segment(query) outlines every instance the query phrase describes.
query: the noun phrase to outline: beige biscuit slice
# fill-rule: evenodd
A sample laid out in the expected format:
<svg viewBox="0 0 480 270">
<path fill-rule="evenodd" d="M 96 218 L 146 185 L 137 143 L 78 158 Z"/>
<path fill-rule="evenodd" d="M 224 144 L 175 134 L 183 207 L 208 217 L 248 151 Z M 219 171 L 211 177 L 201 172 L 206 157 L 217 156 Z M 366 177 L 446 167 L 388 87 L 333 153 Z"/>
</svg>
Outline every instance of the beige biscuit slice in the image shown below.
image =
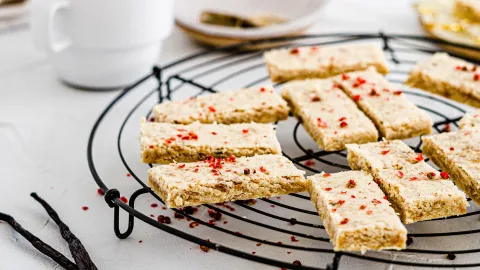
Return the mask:
<svg viewBox="0 0 480 270">
<path fill-rule="evenodd" d="M 378 136 L 378 132 L 370 119 L 363 114 L 352 100 L 330 79 L 311 79 L 302 81 L 293 81 L 284 85 L 282 92 L 282 96 L 291 106 L 293 113 L 301 120 L 303 125 L 306 130 L 319 146 L 327 151 L 336 151 L 345 149 L 345 144 L 352 143 L 364 143 L 377 141 Z"/>
<path fill-rule="evenodd" d="M 366 69 L 368 70 L 349 73 L 334 77 L 334 79 L 353 100 L 357 102 L 358 107 L 375 123 L 382 136 L 389 140 L 398 139 L 404 139 L 431 133 L 432 120 L 426 112 L 420 109 L 412 102 L 407 99 L 401 90 L 398 89 L 372 68 Z"/>
<path fill-rule="evenodd" d="M 204 160 L 210 156 L 221 158 L 229 157 L 231 155 L 238 156 L 252 156 L 258 154 L 281 154 L 281 148 L 277 138 L 274 125 L 254 123 L 225 125 L 223 124 L 202 124 L 197 122 L 187 125 L 183 125 L 164 123 L 147 122 L 143 121 L 141 124 L 140 134 L 141 133 L 140 139 L 142 154 L 142 161 L 146 163 L 168 164 L 175 161 L 180 162 L 190 162 Z"/>
<path fill-rule="evenodd" d="M 432 57 L 420 62 L 412 69 L 406 82 L 407 85 L 425 90 L 445 97 L 450 99 L 476 107 L 480 107 L 480 70 L 477 70 L 477 66 L 473 64 L 458 58 L 452 57 L 445 53 L 435 53 Z"/>
<path fill-rule="evenodd" d="M 217 203 L 229 201 L 252 199 L 306 191 L 305 172 L 297 169 L 290 160 L 281 155 L 257 155 L 252 157 L 245 157 L 221 159 L 212 158 L 206 161 L 190 163 L 175 163 L 153 167 L 148 171 L 149 185 L 162 199 L 169 208 L 176 208 L 211 203 Z"/>
<path fill-rule="evenodd" d="M 474 112 L 469 112 L 465 114 L 465 115 L 459 122 L 459 128 L 461 129 L 465 129 L 480 128 L 480 110 L 478 110 Z"/>
<path fill-rule="evenodd" d="M 280 96 L 276 94 L 271 86 L 260 86 L 234 91 L 228 91 L 200 96 L 189 100 L 168 102 L 160 103 L 153 108 L 153 117 L 156 122 L 162 122 L 178 124 L 189 124 L 198 121 L 202 123 L 214 123 L 214 122 L 226 124 L 255 122 L 260 123 L 269 123 L 287 119 L 289 111 L 287 104 Z"/>
<path fill-rule="evenodd" d="M 368 43 L 334 46 L 313 46 L 283 49 L 277 49 L 269 51 L 264 54 L 264 59 L 271 78 L 273 82 L 296 80 L 310 78 L 324 78 L 351 71 L 363 70 L 369 67 L 374 67 L 380 72 L 384 74 L 388 73 L 388 68 L 385 57 L 382 50 L 374 44 Z"/>
<path fill-rule="evenodd" d="M 476 204 L 480 205 L 480 131 L 477 127 L 470 129 L 463 129 L 459 131 L 439 134 L 423 137 L 423 144 L 422 151 L 436 164 L 443 170 L 449 173 L 452 179 L 458 187 L 464 191 Z"/>
<path fill-rule="evenodd" d="M 311 199 L 318 211 L 324 225 L 329 235 L 335 251 L 360 251 L 364 254 L 367 250 L 400 249 L 406 248 L 407 231 L 388 201 L 384 198 L 384 194 L 375 182 L 370 174 L 362 171 L 347 171 L 333 174 L 317 174 L 307 178 L 307 184 Z"/>
<path fill-rule="evenodd" d="M 457 215 L 465 214 L 468 204 L 463 193 L 457 189 L 447 174 L 438 172 L 424 161 L 422 156 L 417 154 L 401 141 L 385 141 L 360 145 L 347 145 L 348 153 L 347 159 L 352 169 L 362 169 L 371 173 L 394 207 L 399 214 L 405 224 Z"/>
</svg>

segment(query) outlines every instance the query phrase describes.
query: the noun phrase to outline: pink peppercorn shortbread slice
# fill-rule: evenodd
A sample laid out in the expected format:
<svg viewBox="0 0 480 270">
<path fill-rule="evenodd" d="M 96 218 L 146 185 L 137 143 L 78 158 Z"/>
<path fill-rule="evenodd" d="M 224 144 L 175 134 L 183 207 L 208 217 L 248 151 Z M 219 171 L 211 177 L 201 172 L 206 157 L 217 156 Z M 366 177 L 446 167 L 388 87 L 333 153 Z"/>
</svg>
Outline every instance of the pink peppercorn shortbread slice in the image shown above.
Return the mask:
<svg viewBox="0 0 480 270">
<path fill-rule="evenodd" d="M 230 91 L 204 95 L 184 101 L 177 101 L 160 103 L 154 107 L 153 112 L 155 122 L 162 122 L 178 124 L 189 124 L 198 121 L 202 123 L 211 123 L 215 122 L 224 124 L 257 122 L 258 123 L 269 123 L 287 119 L 289 111 L 287 104 L 280 96 L 276 94 L 271 86 L 264 86 L 248 88 L 236 91 Z"/>
<path fill-rule="evenodd" d="M 293 81 L 284 85 L 282 92 L 282 97 L 291 105 L 291 109 L 296 116 L 301 120 L 305 129 L 320 147 L 327 151 L 336 151 L 345 149 L 345 144 L 352 143 L 364 143 L 377 141 L 378 137 L 378 133 L 375 127 L 368 117 L 361 112 L 356 105 L 338 86 L 333 80 L 327 79 L 309 79 L 302 81 Z"/>
<path fill-rule="evenodd" d="M 406 98 L 402 91 L 397 89 L 372 67 L 364 71 L 348 73 L 333 78 L 349 96 L 356 102 L 358 106 L 376 125 L 383 137 L 389 140 L 398 139 L 404 139 L 431 133 L 432 120 L 425 111 L 421 110 L 413 103 Z"/>
<path fill-rule="evenodd" d="M 474 202 L 480 205 L 480 128 L 465 128 L 459 131 L 445 133 L 422 137 L 423 143 L 422 151 L 436 164 L 443 170 L 449 173 L 452 179 L 458 187 L 464 191 Z"/>
<path fill-rule="evenodd" d="M 478 110 L 474 112 L 469 112 L 465 114 L 465 115 L 459 122 L 459 128 L 462 129 L 471 129 L 480 128 L 480 110 Z"/>
<path fill-rule="evenodd" d="M 380 72 L 384 74 L 388 73 L 388 67 L 382 50 L 374 44 L 351 44 L 353 45 L 329 46 L 314 46 L 272 50 L 265 53 L 264 58 L 266 64 L 272 81 L 276 82 L 312 78 L 324 78 L 352 71 L 363 70 L 371 66 L 376 68 Z"/>
<path fill-rule="evenodd" d="M 239 156 L 252 156 L 256 154 L 281 154 L 281 148 L 277 138 L 274 125 L 254 123 L 225 125 L 223 124 L 202 124 L 197 122 L 187 125 L 183 125 L 164 123 L 153 123 L 143 120 L 141 124 L 141 135 L 140 139 L 142 152 L 142 161 L 146 163 L 168 164 L 175 161 L 180 162 L 188 162 L 204 160 L 210 156 L 222 158 L 229 157 L 230 155 Z"/>
<path fill-rule="evenodd" d="M 174 208 L 204 204 L 240 200 L 245 200 L 306 191 L 306 182 L 303 171 L 298 170 L 289 159 L 281 155 L 257 155 L 252 157 L 242 157 L 238 158 L 232 157 L 225 159 L 216 159 L 211 157 L 202 162 L 186 163 L 175 163 L 153 167 L 148 171 L 149 179 L 149 185 L 162 199 L 167 207 Z"/>
<path fill-rule="evenodd" d="M 421 154 L 417 154 L 407 145 L 403 141 L 396 140 L 358 145 L 347 145 L 348 153 L 347 158 L 351 169 L 361 169 L 371 173 L 405 224 L 457 215 L 465 214 L 468 205 L 464 193 L 457 189 L 446 172 L 438 172 L 425 162 Z"/>
<path fill-rule="evenodd" d="M 406 248 L 407 231 L 381 190 L 375 182 L 370 174 L 362 171 L 348 171 L 332 174 L 323 173 L 307 177 L 307 186 L 311 199 L 318 211 L 326 230 L 329 235 L 335 251 L 359 251 L 363 253 L 370 250 L 394 249 L 398 250 Z"/>
<path fill-rule="evenodd" d="M 409 77 L 406 82 L 407 85 L 425 90 L 445 97 L 450 99 L 476 107 L 480 107 L 480 70 L 477 70 L 477 66 L 473 64 L 458 58 L 452 57 L 445 53 L 435 53 L 432 57 L 418 63 L 411 71 Z"/>
</svg>

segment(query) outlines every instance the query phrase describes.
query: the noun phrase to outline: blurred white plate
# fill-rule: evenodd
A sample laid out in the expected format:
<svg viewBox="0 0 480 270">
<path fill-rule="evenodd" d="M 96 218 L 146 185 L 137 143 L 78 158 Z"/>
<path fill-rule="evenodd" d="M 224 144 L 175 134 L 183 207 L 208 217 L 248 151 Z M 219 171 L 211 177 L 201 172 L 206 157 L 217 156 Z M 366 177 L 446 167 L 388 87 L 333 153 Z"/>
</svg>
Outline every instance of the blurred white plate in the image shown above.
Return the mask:
<svg viewBox="0 0 480 270">
<path fill-rule="evenodd" d="M 220 37 L 241 40 L 251 40 L 292 35 L 304 30 L 316 22 L 319 18 L 322 8 L 329 0 L 233 0 L 177 0 L 175 14 L 176 20 L 178 25 L 188 32 L 193 32 L 207 36 Z M 225 27 L 200 23 L 200 15 L 204 10 L 209 10 L 244 16 L 263 15 L 268 14 L 279 16 L 289 20 L 285 23 L 262 28 L 245 29 Z"/>
<path fill-rule="evenodd" d="M 8 5 L 0 7 L 0 20 L 7 20 L 14 19 L 18 17 L 26 14 L 28 10 L 28 2 L 24 2 L 16 4 Z"/>
</svg>

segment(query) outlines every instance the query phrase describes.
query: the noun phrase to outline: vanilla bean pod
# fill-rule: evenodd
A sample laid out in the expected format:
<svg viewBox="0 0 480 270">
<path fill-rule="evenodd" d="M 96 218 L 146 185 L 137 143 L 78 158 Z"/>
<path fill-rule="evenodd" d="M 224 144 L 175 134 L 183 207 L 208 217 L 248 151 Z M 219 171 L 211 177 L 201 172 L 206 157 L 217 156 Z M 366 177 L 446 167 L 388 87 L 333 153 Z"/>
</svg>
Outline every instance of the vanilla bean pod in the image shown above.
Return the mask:
<svg viewBox="0 0 480 270">
<path fill-rule="evenodd" d="M 78 269 L 96 270 L 97 268 L 91 259 L 88 253 L 85 248 L 81 242 L 70 230 L 68 226 L 64 223 L 62 221 L 55 210 L 45 201 L 41 198 L 35 193 L 31 193 L 31 196 L 44 207 L 48 214 L 55 222 L 59 226 L 61 235 L 67 242 L 72 255 L 77 265 Z"/>
<path fill-rule="evenodd" d="M 27 240 L 38 250 L 44 254 L 49 257 L 61 266 L 68 270 L 72 269 L 73 270 L 79 269 L 76 265 L 63 255 L 41 240 L 22 227 L 14 218 L 6 214 L 0 213 L 0 220 L 4 221 L 10 225 L 10 226 Z"/>
</svg>

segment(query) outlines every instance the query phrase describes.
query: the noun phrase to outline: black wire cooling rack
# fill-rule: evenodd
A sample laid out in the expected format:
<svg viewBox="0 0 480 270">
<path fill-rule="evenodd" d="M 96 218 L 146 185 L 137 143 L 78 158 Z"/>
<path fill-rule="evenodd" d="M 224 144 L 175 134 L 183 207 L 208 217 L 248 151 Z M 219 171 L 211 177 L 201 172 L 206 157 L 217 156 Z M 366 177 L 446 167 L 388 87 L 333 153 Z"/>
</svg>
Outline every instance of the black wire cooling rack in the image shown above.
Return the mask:
<svg viewBox="0 0 480 270">
<path fill-rule="evenodd" d="M 88 163 L 94 179 L 104 192 L 107 204 L 114 209 L 114 229 L 116 236 L 122 239 L 127 238 L 133 231 L 136 218 L 166 232 L 205 247 L 249 260 L 283 268 L 311 269 L 347 269 L 353 265 L 367 269 L 377 269 L 388 264 L 398 267 L 473 268 L 480 267 L 480 247 L 476 241 L 472 241 L 480 232 L 479 209 L 472 203 L 468 213 L 461 216 L 417 223 L 407 226 L 409 233 L 408 249 L 400 251 L 369 252 L 365 254 L 333 251 L 328 237 L 307 194 L 292 194 L 280 197 L 259 199 L 254 205 L 236 201 L 226 208 L 222 205 L 202 205 L 199 209 L 218 211 L 231 221 L 214 224 L 208 222 L 208 215 L 189 214 L 176 209 L 170 209 L 201 225 L 203 231 L 190 229 L 172 217 L 172 224 L 162 224 L 134 205 L 139 195 L 150 194 L 156 200 L 163 202 L 146 184 L 146 171 L 149 167 L 140 163 L 140 153 L 138 141 L 138 118 L 150 115 L 152 106 L 156 103 L 216 92 L 220 89 L 233 89 L 271 83 L 264 67 L 261 51 L 242 50 L 248 46 L 292 46 L 337 44 L 361 42 L 375 42 L 381 45 L 387 56 L 391 70 L 386 78 L 395 83 L 402 83 L 413 65 L 419 60 L 430 55 L 446 45 L 476 50 L 472 47 L 457 45 L 436 39 L 407 35 L 377 34 L 331 34 L 313 35 L 257 41 L 230 47 L 203 51 L 188 56 L 161 67 L 154 67 L 151 73 L 123 91 L 104 109 L 91 130 L 87 151 Z M 278 123 L 277 128 L 284 155 L 308 173 L 333 172 L 349 169 L 344 151 L 335 152 L 315 151 L 315 144 L 295 119 L 291 117 L 286 121 Z M 434 120 L 433 128 L 438 133 L 456 129 L 458 121 L 465 112 L 462 106 L 452 101 L 403 86 L 404 93 L 422 109 L 428 112 Z M 132 184 L 122 194 L 131 193 L 128 205 L 120 199 L 121 190 L 106 186 L 107 182 L 115 186 L 115 180 L 108 176 L 108 168 L 98 164 L 106 159 L 118 161 L 139 184 Z M 120 228 L 120 208 L 128 213 L 128 227 L 123 233 Z M 421 152 L 421 138 L 405 140 L 417 152 Z M 302 265 L 292 263 L 296 257 L 290 253 L 302 253 Z M 105 152 L 106 145 L 110 145 L 108 158 L 97 153 Z M 261 244 L 263 251 L 254 252 Z M 278 91 L 282 83 L 273 85 Z"/>
</svg>

